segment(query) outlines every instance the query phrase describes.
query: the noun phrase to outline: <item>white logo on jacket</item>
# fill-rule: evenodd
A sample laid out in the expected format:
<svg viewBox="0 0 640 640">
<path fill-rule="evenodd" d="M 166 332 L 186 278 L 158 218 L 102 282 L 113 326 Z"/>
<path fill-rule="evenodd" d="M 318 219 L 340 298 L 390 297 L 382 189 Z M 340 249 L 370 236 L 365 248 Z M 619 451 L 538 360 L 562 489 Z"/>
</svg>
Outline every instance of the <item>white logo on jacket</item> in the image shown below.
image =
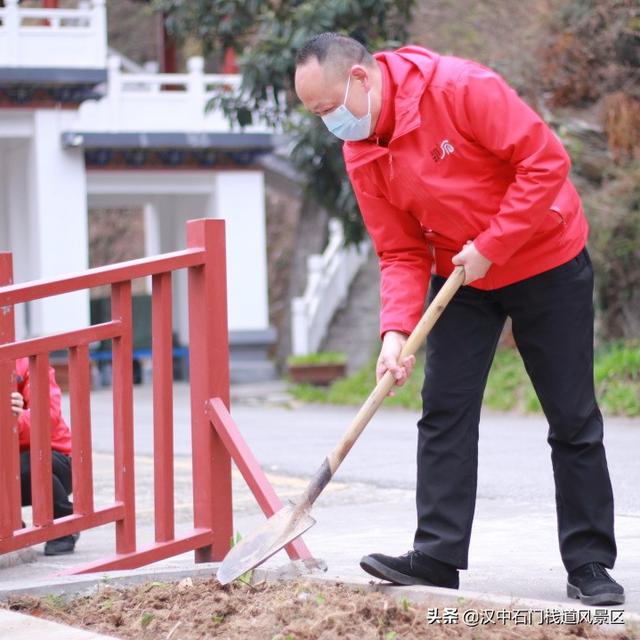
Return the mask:
<svg viewBox="0 0 640 640">
<path fill-rule="evenodd" d="M 440 143 L 440 150 L 441 154 L 440 159 L 442 160 L 447 155 L 452 154 L 455 150 L 452 144 L 446 139 Z"/>
<path fill-rule="evenodd" d="M 430 154 L 434 162 L 438 163 L 442 160 L 448 155 L 453 154 L 455 150 L 453 145 L 449 141 L 448 139 L 444 139 L 440 144 L 435 146 L 431 149 Z"/>
</svg>

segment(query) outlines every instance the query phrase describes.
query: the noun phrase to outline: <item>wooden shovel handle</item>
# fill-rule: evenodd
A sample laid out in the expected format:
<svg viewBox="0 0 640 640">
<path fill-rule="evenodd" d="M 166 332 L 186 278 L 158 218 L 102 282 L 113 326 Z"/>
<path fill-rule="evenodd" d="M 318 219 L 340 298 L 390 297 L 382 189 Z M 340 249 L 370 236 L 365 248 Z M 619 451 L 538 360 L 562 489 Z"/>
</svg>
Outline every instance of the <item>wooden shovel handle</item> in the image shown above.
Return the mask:
<svg viewBox="0 0 640 640">
<path fill-rule="evenodd" d="M 337 445 L 331 453 L 324 461 L 312 479 L 304 495 L 303 502 L 309 505 L 313 503 L 329 481 L 352 447 L 395 383 L 394 375 L 387 370 L 361 407 Z M 422 317 L 408 338 L 402 349 L 400 356 L 401 360 L 416 353 L 433 327 L 435 323 L 464 281 L 464 267 L 458 265 L 447 279 L 445 283 L 429 305 Z"/>
</svg>

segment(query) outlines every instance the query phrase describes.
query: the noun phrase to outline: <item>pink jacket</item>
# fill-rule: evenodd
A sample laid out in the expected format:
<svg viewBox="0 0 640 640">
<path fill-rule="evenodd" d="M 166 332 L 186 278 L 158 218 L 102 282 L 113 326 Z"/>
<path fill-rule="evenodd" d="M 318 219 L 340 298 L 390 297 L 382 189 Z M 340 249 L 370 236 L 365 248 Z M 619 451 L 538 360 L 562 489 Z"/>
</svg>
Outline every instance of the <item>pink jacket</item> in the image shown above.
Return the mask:
<svg viewBox="0 0 640 640">
<path fill-rule="evenodd" d="M 71 453 L 71 431 L 61 415 L 61 391 L 56 381 L 54 369 L 49 368 L 49 382 L 51 429 L 51 441 L 52 449 L 68 455 Z M 21 393 L 25 402 L 25 409 L 20 415 L 18 419 L 20 452 L 30 449 L 30 433 L 31 421 L 30 406 L 31 394 L 29 374 L 29 363 L 27 357 L 16 360 L 17 391 Z"/>
</svg>

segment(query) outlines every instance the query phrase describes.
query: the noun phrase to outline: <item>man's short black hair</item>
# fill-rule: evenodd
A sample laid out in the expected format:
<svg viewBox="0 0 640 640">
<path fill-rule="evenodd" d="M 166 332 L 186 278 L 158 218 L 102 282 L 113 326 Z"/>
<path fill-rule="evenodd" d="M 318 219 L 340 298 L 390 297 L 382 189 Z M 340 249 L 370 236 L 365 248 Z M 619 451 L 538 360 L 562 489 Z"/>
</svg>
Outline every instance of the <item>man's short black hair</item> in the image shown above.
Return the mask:
<svg viewBox="0 0 640 640">
<path fill-rule="evenodd" d="M 298 52 L 295 61 L 296 67 L 307 63 L 311 58 L 316 58 L 321 65 L 328 64 L 340 68 L 347 68 L 355 64 L 372 65 L 374 60 L 372 56 L 362 44 L 353 38 L 332 32 L 324 32 L 309 39 Z"/>
</svg>

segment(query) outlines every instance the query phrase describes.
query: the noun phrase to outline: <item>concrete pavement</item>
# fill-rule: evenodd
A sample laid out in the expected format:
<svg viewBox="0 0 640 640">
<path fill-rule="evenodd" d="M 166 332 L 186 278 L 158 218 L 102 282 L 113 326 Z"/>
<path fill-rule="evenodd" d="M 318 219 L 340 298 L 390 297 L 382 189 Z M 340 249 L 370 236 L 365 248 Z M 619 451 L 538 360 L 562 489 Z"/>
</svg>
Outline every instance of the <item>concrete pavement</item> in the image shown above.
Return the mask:
<svg viewBox="0 0 640 640">
<path fill-rule="evenodd" d="M 107 636 L 79 629 L 72 628 L 67 625 L 59 624 L 48 620 L 11 611 L 0 609 L 0 630 L 3 634 L 1 637 L 13 640 L 32 640 L 37 637 L 44 637 L 48 640 L 111 640 L 111 636 Z"/>
<path fill-rule="evenodd" d="M 551 467 L 545 438 L 546 426 L 543 418 L 485 414 L 482 419 L 477 507 L 468 570 L 461 575 L 461 589 L 510 597 L 563 601 L 565 577 L 557 548 Z M 313 554 L 327 562 L 329 575 L 345 580 L 366 578 L 358 566 L 359 556 L 374 551 L 398 554 L 410 549 L 415 525 L 414 509 L 416 413 L 382 408 L 374 418 L 312 511 L 317 523 L 304 537 Z M 281 405 L 286 398 L 276 385 L 261 394 L 248 389 L 235 391 L 232 415 L 282 499 L 298 495 L 306 485 L 306 480 L 330 451 L 355 413 L 353 408 Z M 613 574 L 627 590 L 626 611 L 640 613 L 640 467 L 636 460 L 640 445 L 640 424 L 633 420 L 609 419 L 606 428 L 607 450 L 616 499 L 616 525 L 620 558 Z M 37 561 L 0 570 L 0 590 L 35 583 L 63 568 L 113 553 L 113 524 L 83 533 L 74 556 L 45 558 L 37 547 Z M 152 435 L 151 386 L 136 387 L 136 462 L 138 533 L 141 544 L 152 541 Z M 94 441 L 94 480 L 97 504 L 113 500 L 111 389 L 92 393 L 92 429 Z M 188 390 L 185 385 L 175 385 L 176 519 L 179 526 L 187 527 L 191 517 L 190 443 Z M 237 532 L 245 533 L 264 519 L 238 473 L 234 472 L 234 508 Z M 169 569 L 194 567 L 191 553 L 158 564 Z M 286 557 L 281 552 L 270 561 L 270 567 L 285 563 Z"/>
</svg>

